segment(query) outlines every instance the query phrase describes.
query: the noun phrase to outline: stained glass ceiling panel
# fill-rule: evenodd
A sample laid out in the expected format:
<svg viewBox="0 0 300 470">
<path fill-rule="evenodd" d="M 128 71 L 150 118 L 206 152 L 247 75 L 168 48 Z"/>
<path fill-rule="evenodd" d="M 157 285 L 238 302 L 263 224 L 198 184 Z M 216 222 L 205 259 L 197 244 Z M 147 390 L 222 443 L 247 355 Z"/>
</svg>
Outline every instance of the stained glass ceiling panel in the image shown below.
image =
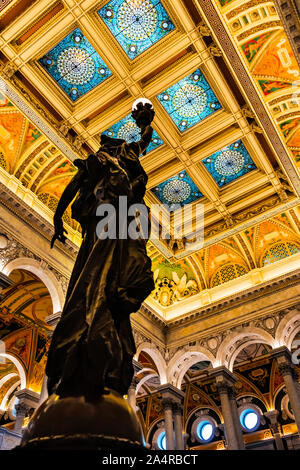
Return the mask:
<svg viewBox="0 0 300 470">
<path fill-rule="evenodd" d="M 197 69 L 191 74 L 170 87 L 156 97 L 168 113 L 179 129 L 182 132 L 201 121 L 221 108 L 221 104 L 219 102 L 200 69 Z"/>
<path fill-rule="evenodd" d="M 158 41 L 175 28 L 168 14 L 159 0 L 112 0 L 99 10 L 99 14 L 130 59 L 133 59 Z"/>
<path fill-rule="evenodd" d="M 154 188 L 152 190 L 161 203 L 166 204 L 170 206 L 171 211 L 175 203 L 183 206 L 193 202 L 204 196 L 190 177 L 185 171 L 181 171 L 180 173 L 174 176 L 163 182 Z"/>
<path fill-rule="evenodd" d="M 104 80 L 113 74 L 112 73 L 82 33 L 79 28 L 77 28 L 61 41 L 51 50 L 38 61 L 43 67 L 67 94 L 73 102 L 94 88 Z"/>
<path fill-rule="evenodd" d="M 111 137 L 115 138 L 124 139 L 127 143 L 136 142 L 140 140 L 141 136 L 140 130 L 133 119 L 130 114 L 105 131 L 104 133 Z M 155 129 L 153 133 L 152 139 L 147 149 L 147 153 L 163 144 L 162 140 L 156 132 Z"/>
<path fill-rule="evenodd" d="M 205 166 L 219 187 L 221 187 L 237 179 L 243 175 L 255 169 L 256 167 L 251 158 L 247 150 L 241 140 L 239 140 L 208 157 L 201 161 Z"/>
</svg>

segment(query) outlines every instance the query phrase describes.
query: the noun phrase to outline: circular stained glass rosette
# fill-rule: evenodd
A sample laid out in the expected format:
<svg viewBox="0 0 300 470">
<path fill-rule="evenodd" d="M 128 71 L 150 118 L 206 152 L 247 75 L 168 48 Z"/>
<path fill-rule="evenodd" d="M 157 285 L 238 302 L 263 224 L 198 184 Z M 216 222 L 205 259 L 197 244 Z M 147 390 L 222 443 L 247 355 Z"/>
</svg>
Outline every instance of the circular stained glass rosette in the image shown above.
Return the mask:
<svg viewBox="0 0 300 470">
<path fill-rule="evenodd" d="M 226 150 L 219 154 L 216 159 L 214 165 L 217 172 L 222 176 L 227 177 L 235 175 L 239 173 L 243 168 L 245 163 L 243 154 L 235 150 Z"/>
<path fill-rule="evenodd" d="M 129 121 L 127 122 L 121 126 L 118 132 L 117 137 L 124 140 L 128 143 L 133 142 L 137 142 L 140 138 L 140 130 L 134 121 Z"/>
<path fill-rule="evenodd" d="M 67 82 L 73 85 L 83 85 L 89 82 L 94 77 L 95 71 L 95 65 L 93 60 L 85 50 L 80 48 L 73 47 L 69 47 L 62 51 L 58 57 L 57 62 L 57 68 L 62 78 Z"/>
<path fill-rule="evenodd" d="M 182 203 L 188 199 L 190 197 L 192 190 L 189 184 L 186 182 L 182 180 L 173 180 L 169 182 L 168 182 L 163 189 L 163 198 L 170 204 L 178 204 Z"/>
<path fill-rule="evenodd" d="M 147 0 L 141 1 L 137 0 L 133 0 L 130 2 L 123 2 L 119 9 L 117 16 L 117 21 L 118 27 L 126 38 L 133 42 L 138 41 L 142 41 L 149 38 L 153 34 L 157 27 L 158 18 L 156 10 L 151 2 Z"/>
<path fill-rule="evenodd" d="M 178 115 L 184 118 L 192 118 L 197 116 L 202 113 L 207 105 L 207 96 L 203 89 L 199 85 L 195 85 L 187 83 L 180 87 L 174 95 L 173 100 L 173 106 L 176 111 Z"/>
</svg>

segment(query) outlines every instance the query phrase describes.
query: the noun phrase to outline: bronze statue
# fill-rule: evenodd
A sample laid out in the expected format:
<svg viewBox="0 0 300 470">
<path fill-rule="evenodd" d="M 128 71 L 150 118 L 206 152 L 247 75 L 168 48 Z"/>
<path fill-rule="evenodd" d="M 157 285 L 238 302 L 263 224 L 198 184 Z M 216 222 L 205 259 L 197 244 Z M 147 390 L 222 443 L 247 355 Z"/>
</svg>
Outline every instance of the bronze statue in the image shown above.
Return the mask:
<svg viewBox="0 0 300 470">
<path fill-rule="evenodd" d="M 66 239 L 62 219 L 63 213 L 76 196 L 72 206 L 72 217 L 81 223 L 83 240 L 72 273 L 61 318 L 53 334 L 46 368 L 49 395 L 56 393 L 60 398 L 85 396 L 87 399 L 99 396 L 107 389 L 112 389 L 122 395 L 126 394 L 134 373 L 132 363 L 135 347 L 130 322 L 130 314 L 137 311 L 154 286 L 150 260 L 146 252 L 146 239 L 99 239 L 95 231 L 100 218 L 96 216 L 97 206 L 110 203 L 118 210 L 119 196 L 127 196 L 129 204 L 142 203 L 146 188 L 147 176 L 139 160 L 139 156 L 145 152 L 151 140 L 153 131 L 151 124 L 155 114 L 151 104 L 139 102 L 132 115 L 141 130 L 141 141 L 128 144 L 123 140 L 111 138 L 102 133 L 100 150 L 85 160 L 77 159 L 74 163 L 79 170 L 63 192 L 54 216 L 55 234 L 51 243 L 52 248 L 56 239 L 64 243 Z"/>
</svg>

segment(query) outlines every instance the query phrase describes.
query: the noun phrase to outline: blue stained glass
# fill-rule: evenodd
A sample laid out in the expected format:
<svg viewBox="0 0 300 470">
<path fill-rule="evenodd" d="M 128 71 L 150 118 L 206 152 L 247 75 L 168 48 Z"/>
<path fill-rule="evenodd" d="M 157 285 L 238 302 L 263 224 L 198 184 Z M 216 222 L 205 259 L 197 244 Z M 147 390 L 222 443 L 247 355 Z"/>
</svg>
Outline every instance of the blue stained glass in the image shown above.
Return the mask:
<svg viewBox="0 0 300 470">
<path fill-rule="evenodd" d="M 179 129 L 182 132 L 201 121 L 221 108 L 221 105 L 209 85 L 200 69 L 197 69 L 191 74 L 170 87 L 158 95 L 157 98 L 168 113 Z"/>
<path fill-rule="evenodd" d="M 160 201 L 161 203 L 169 205 L 171 211 L 173 205 L 176 204 L 183 206 L 190 203 L 195 201 L 204 196 L 190 177 L 185 171 L 181 171 L 180 173 L 174 176 L 163 182 L 156 187 L 152 189 L 152 191 Z"/>
<path fill-rule="evenodd" d="M 159 0 L 112 0 L 99 10 L 98 13 L 110 30 L 130 59 L 133 59 L 158 41 L 175 28 L 169 16 Z"/>
<path fill-rule="evenodd" d="M 89 91 L 95 87 L 108 77 L 112 75 L 112 73 L 91 45 L 83 35 L 78 27 L 73 32 L 68 35 L 44 56 L 38 61 L 66 93 L 70 97 L 72 101 L 75 101 Z"/>
<path fill-rule="evenodd" d="M 241 140 L 239 140 L 208 157 L 201 161 L 205 166 L 219 187 L 231 182 L 253 170 L 257 168 L 256 167 Z"/>
<path fill-rule="evenodd" d="M 131 116 L 132 115 L 128 115 L 105 131 L 103 132 L 108 136 L 125 140 L 127 143 L 136 142 L 140 140 L 141 136 L 140 130 Z M 154 129 L 152 139 L 147 149 L 147 153 L 156 148 L 163 145 L 163 141 L 156 132 Z"/>
</svg>

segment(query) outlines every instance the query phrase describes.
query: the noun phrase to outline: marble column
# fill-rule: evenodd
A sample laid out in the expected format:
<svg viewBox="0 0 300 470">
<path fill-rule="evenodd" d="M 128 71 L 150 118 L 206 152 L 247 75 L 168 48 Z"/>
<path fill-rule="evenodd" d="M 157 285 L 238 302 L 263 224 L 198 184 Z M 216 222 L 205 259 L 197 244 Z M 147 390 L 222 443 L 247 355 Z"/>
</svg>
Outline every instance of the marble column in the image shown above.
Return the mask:
<svg viewBox="0 0 300 470">
<path fill-rule="evenodd" d="M 22 389 L 15 393 L 15 395 L 18 399 L 18 403 L 15 407 L 16 413 L 16 419 L 14 429 L 15 432 L 21 434 L 25 418 L 29 415 L 30 411 L 36 409 L 38 405 L 39 401 L 39 394 L 27 389 Z"/>
<path fill-rule="evenodd" d="M 165 421 L 166 443 L 166 450 L 174 450 L 175 448 L 174 438 L 173 423 L 173 412 L 172 414 L 173 403 L 171 399 L 169 398 L 162 398 L 162 403 L 164 411 Z"/>
<path fill-rule="evenodd" d="M 234 376 L 228 369 L 223 366 L 219 367 L 214 369 L 209 372 L 210 376 L 215 377 L 217 387 L 220 397 L 223 418 L 224 420 L 224 427 L 227 445 L 228 450 L 245 450 L 242 431 L 239 419 L 233 386 L 237 379 Z"/>
<path fill-rule="evenodd" d="M 53 328 L 52 330 L 48 332 L 48 338 L 51 340 L 54 330 L 59 321 L 61 317 L 61 312 L 57 312 L 47 317 L 46 318 L 45 320 L 48 325 Z M 40 394 L 39 404 L 43 403 L 48 397 L 47 385 L 47 381 L 48 379 L 45 373 L 44 377 L 42 387 Z"/>
<path fill-rule="evenodd" d="M 182 419 L 183 405 L 180 403 L 174 403 L 173 406 L 174 427 L 175 429 L 175 449 L 178 450 L 184 450 L 183 430 Z"/>
<path fill-rule="evenodd" d="M 268 419 L 270 428 L 272 432 L 275 441 L 276 449 L 279 450 L 284 450 L 284 447 L 280 431 L 280 424 L 278 423 L 278 419 L 279 411 L 277 410 L 272 410 L 267 412 L 266 413 L 265 411 L 264 416 Z"/>
<path fill-rule="evenodd" d="M 181 425 L 181 435 L 182 436 L 182 422 L 177 418 L 177 425 L 174 426 L 177 426 L 178 440 L 176 438 L 176 445 L 174 441 L 174 437 L 173 420 L 174 420 L 173 413 L 173 407 L 177 405 L 177 404 L 182 406 L 184 399 L 184 393 L 180 390 L 175 387 L 171 384 L 166 384 L 158 387 L 158 391 L 162 394 L 162 404 L 164 409 L 165 419 L 166 438 L 167 446 L 167 450 L 172 450 L 177 449 L 177 444 L 181 445 L 179 437 L 179 428 Z M 181 441 L 184 438 L 181 437 Z"/>
<path fill-rule="evenodd" d="M 236 431 L 238 441 L 239 449 L 240 450 L 245 450 L 245 446 L 242 429 L 239 416 L 236 398 L 236 393 L 234 388 L 232 385 L 229 395 L 230 402 L 231 404 L 232 414 L 234 422 L 234 426 Z"/>
<path fill-rule="evenodd" d="M 128 390 L 128 404 L 130 405 L 134 412 L 136 412 L 136 388 L 139 381 L 139 380 L 135 375 Z"/>
<path fill-rule="evenodd" d="M 281 347 L 272 351 L 272 356 L 276 358 L 278 365 L 279 371 L 283 378 L 287 391 L 287 392 L 298 430 L 299 435 L 300 433 L 300 387 L 297 379 L 297 375 L 292 363 L 291 358 L 291 354 L 289 350 L 285 347 Z"/>
</svg>

